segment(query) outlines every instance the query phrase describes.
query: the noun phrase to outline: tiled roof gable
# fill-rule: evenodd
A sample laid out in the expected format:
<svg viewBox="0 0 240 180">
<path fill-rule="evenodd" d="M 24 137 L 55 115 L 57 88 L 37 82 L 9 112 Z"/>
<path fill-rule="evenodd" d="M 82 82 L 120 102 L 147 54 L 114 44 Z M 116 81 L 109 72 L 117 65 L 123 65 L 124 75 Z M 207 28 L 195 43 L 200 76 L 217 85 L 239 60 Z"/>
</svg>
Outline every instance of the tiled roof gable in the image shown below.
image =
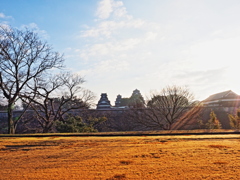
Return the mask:
<svg viewBox="0 0 240 180">
<path fill-rule="evenodd" d="M 210 96 L 206 99 L 203 101 L 211 101 L 219 99 L 223 99 L 231 97 L 239 97 L 239 95 L 230 90 L 222 92 L 215 94 L 214 94 Z"/>
</svg>

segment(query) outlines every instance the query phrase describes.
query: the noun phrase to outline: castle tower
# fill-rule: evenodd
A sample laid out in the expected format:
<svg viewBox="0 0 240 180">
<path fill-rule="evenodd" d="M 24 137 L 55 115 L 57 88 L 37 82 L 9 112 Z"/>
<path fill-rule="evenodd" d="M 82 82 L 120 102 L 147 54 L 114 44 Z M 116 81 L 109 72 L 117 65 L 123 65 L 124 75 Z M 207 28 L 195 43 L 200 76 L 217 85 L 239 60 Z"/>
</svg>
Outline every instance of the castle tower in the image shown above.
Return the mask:
<svg viewBox="0 0 240 180">
<path fill-rule="evenodd" d="M 110 101 L 108 100 L 107 93 L 102 93 L 101 96 L 100 100 L 99 100 L 97 105 L 97 109 L 110 109 L 111 107 Z"/>
<path fill-rule="evenodd" d="M 137 89 L 135 89 L 132 94 L 132 96 L 139 95 L 141 96 L 141 94 L 139 90 Z"/>
<path fill-rule="evenodd" d="M 129 97 L 129 101 L 128 106 L 130 107 L 139 108 L 143 108 L 145 107 L 144 103 L 145 105 L 145 102 L 143 97 L 138 89 L 135 89 L 132 94 L 130 98 Z"/>
<path fill-rule="evenodd" d="M 115 107 L 119 107 L 121 103 L 122 96 L 120 95 L 118 95 L 115 102 Z"/>
</svg>

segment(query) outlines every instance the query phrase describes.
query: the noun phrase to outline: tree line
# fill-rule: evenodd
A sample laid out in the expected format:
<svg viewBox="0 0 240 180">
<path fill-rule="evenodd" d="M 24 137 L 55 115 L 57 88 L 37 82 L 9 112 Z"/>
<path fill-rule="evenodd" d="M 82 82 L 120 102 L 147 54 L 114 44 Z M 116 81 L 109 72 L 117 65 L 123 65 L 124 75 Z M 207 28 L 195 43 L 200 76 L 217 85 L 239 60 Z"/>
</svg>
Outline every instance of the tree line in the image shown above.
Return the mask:
<svg viewBox="0 0 240 180">
<path fill-rule="evenodd" d="M 32 31 L 28 29 L 21 30 L 4 25 L 0 25 L 0 90 L 2 95 L 6 100 L 6 108 L 8 120 L 8 134 L 14 134 L 18 123 L 24 115 L 26 111 L 30 109 L 34 111 L 35 117 L 43 129 L 43 132 L 48 132 L 51 128 L 55 120 L 63 120 L 65 114 L 73 109 L 84 108 L 89 108 L 94 97 L 92 92 L 82 87 L 84 80 L 80 75 L 69 72 L 63 71 L 64 65 L 64 60 L 63 55 L 56 52 L 53 49 L 47 42 L 42 41 L 38 35 Z M 16 118 L 13 117 L 13 111 L 15 106 L 20 100 L 23 104 L 23 112 Z"/>
<path fill-rule="evenodd" d="M 92 91 L 83 88 L 84 78 L 77 74 L 64 71 L 64 58 L 62 54 L 55 52 L 51 46 L 46 42 L 42 41 L 39 35 L 28 29 L 21 30 L 4 25 L 0 25 L 0 92 L 2 96 L 6 101 L 6 105 L 3 107 L 7 112 L 7 125 L 9 134 L 14 134 L 16 130 L 17 126 L 28 110 L 35 112 L 28 116 L 28 121 L 35 120 L 41 127 L 43 132 L 50 132 L 54 127 L 61 132 L 92 132 L 96 131 L 95 127 L 101 123 L 108 121 L 111 123 L 104 115 L 100 117 L 88 115 L 84 118 L 80 116 L 75 116 L 70 113 L 76 109 L 86 110 L 90 108 L 95 97 Z M 117 126 L 128 126 L 129 130 L 133 126 L 141 125 L 150 129 L 171 129 L 174 123 L 198 116 L 201 111 L 201 104 L 193 100 L 193 95 L 187 88 L 175 86 L 169 86 L 158 92 L 152 93 L 147 103 L 140 95 L 130 97 L 129 105 L 130 110 L 126 111 L 124 122 L 119 121 Z M 17 117 L 12 116 L 18 102 L 22 103 L 22 109 L 21 114 Z M 233 125 L 235 116 L 230 116 Z"/>
</svg>

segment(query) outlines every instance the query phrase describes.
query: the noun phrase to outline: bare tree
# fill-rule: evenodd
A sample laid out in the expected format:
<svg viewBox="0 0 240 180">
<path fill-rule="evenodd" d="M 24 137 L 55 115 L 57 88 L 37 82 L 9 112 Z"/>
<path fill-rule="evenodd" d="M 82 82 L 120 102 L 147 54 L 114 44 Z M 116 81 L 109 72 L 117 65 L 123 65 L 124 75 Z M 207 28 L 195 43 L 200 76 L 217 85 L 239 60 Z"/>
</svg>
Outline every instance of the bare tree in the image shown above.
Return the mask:
<svg viewBox="0 0 240 180">
<path fill-rule="evenodd" d="M 197 103 L 193 103 L 193 105 L 189 107 L 187 111 L 183 113 L 183 114 L 177 121 L 177 122 L 172 125 L 171 129 L 176 130 L 186 130 L 197 129 L 201 128 L 201 125 L 198 123 L 201 121 L 203 113 L 204 108 L 200 102 L 195 102 Z"/>
<path fill-rule="evenodd" d="M 195 106 L 193 100 L 193 94 L 189 92 L 188 88 L 176 86 L 168 86 L 158 93 L 152 93 L 150 99 L 147 103 L 147 108 L 137 109 L 132 109 L 130 117 L 133 119 L 133 122 L 149 129 L 159 129 L 168 130 L 172 128 L 173 124 L 182 118 L 184 120 L 183 116 L 191 109 L 191 114 L 196 114 L 199 110 L 193 111 L 193 109 Z"/>
<path fill-rule="evenodd" d="M 50 46 L 45 42 L 41 41 L 37 34 L 28 29 L 22 30 L 11 28 L 7 26 L 0 26 L 0 88 L 4 96 L 7 100 L 8 106 L 8 133 L 14 134 L 16 126 L 20 118 L 15 121 L 13 119 L 13 109 L 14 105 L 19 98 L 19 94 L 27 90 L 27 86 L 31 86 L 31 84 L 34 84 L 34 80 L 42 77 L 49 70 L 54 68 L 58 68 L 62 67 L 63 57 L 58 52 L 54 52 L 51 46 Z"/>
<path fill-rule="evenodd" d="M 41 126 L 43 132 L 50 132 L 53 126 L 56 121 L 63 121 L 66 114 L 75 109 L 84 109 L 89 108 L 91 104 L 93 99 L 95 98 L 92 92 L 88 90 L 82 88 L 82 84 L 84 83 L 84 79 L 81 76 L 68 73 L 61 73 L 50 78 L 41 80 L 38 84 L 37 88 L 30 87 L 34 92 L 34 88 L 37 90 L 34 94 L 37 96 L 33 97 L 25 94 L 20 97 L 25 103 L 30 104 L 31 109 L 33 109 L 35 113 L 35 118 Z"/>
</svg>

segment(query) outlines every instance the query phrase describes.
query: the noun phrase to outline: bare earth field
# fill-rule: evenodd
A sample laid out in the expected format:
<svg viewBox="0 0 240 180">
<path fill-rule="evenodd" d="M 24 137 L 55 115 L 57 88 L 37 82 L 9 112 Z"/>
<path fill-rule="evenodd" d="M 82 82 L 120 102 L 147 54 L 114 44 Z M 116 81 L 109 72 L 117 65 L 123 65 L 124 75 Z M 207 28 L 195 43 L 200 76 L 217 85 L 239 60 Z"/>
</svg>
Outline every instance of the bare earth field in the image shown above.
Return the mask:
<svg viewBox="0 0 240 180">
<path fill-rule="evenodd" d="M 0 137 L 0 180 L 23 180 L 27 179 L 42 180 L 52 180 L 56 179 L 61 180 L 88 179 L 86 180 L 97 179 L 109 180 L 120 179 L 148 179 L 177 179 L 175 180 L 188 179 L 194 180 L 201 179 L 240 179 L 240 135 L 182 135 L 178 136 L 147 136 L 125 137 L 34 137 L 30 138 L 22 137 Z"/>
</svg>

